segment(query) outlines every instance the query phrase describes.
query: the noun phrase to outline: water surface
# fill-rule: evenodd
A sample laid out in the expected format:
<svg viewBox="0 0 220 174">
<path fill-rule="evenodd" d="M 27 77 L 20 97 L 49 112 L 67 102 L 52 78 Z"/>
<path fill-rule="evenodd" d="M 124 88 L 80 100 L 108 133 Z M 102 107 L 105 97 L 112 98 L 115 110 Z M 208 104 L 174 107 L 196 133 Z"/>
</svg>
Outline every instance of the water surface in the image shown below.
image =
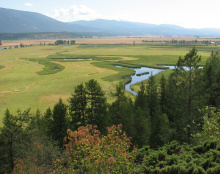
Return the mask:
<svg viewBox="0 0 220 174">
<path fill-rule="evenodd" d="M 152 75 L 155 75 L 162 71 L 166 70 L 167 69 L 152 68 L 146 67 L 142 67 L 140 68 L 130 68 L 128 69 L 133 69 L 135 71 L 135 75 L 132 75 L 131 78 L 131 82 L 125 85 L 125 90 L 132 93 L 133 95 L 137 96 L 138 93 L 134 91 L 131 89 L 131 85 L 133 85 L 139 82 L 141 82 L 145 80 L 150 79 L 148 78 Z M 170 69 L 174 69 L 177 67 L 175 66 L 170 66 L 162 65 L 160 66 L 165 67 Z M 122 68 L 126 68 L 128 67 L 117 66 L 116 67 Z M 182 67 L 186 70 L 189 70 L 189 68 L 187 67 Z M 147 73 L 148 71 L 148 74 L 144 74 L 142 73 Z M 200 67 L 198 68 L 202 68 L 204 67 Z"/>
</svg>

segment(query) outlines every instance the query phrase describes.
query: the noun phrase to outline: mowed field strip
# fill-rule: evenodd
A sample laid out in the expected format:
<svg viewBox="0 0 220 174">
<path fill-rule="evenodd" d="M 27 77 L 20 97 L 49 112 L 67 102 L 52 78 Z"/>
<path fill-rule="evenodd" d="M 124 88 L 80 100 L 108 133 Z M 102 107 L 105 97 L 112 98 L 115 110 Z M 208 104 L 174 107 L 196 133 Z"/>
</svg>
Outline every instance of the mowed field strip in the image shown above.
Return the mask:
<svg viewBox="0 0 220 174">
<path fill-rule="evenodd" d="M 81 45 L 74 45 L 68 46 L 62 45 L 58 46 L 52 45 L 36 46 L 21 48 L 4 50 L 0 50 L 0 65 L 4 67 L 0 69 L 0 126 L 5 110 L 8 108 L 10 112 L 15 114 L 18 109 L 23 110 L 30 108 L 33 113 L 38 109 L 43 113 L 48 107 L 52 107 L 56 103 L 61 97 L 66 104 L 67 100 L 74 91 L 75 86 L 87 81 L 91 79 L 95 79 L 99 82 L 106 94 L 109 103 L 110 102 L 115 101 L 110 92 L 115 90 L 115 85 L 120 82 L 125 82 L 123 73 L 128 74 L 133 72 L 130 70 L 118 70 L 114 64 L 117 64 L 133 66 L 158 66 L 158 64 L 175 64 L 179 57 L 179 56 L 183 56 L 189 51 L 190 47 L 181 47 L 138 45 L 133 46 L 131 40 L 129 40 L 130 45 L 110 45 L 101 44 Z M 36 74 L 45 68 L 45 66 L 36 62 L 28 60 L 30 59 L 44 59 L 60 65 L 64 67 L 62 71 L 52 74 L 42 75 Z M 202 56 L 202 64 L 204 64 L 207 58 L 211 54 L 210 49 L 202 49 L 198 51 Z M 94 60 L 88 60 L 64 61 L 63 59 L 66 55 L 66 59 L 72 57 L 79 58 L 89 58 Z M 50 59 L 50 56 L 57 58 L 55 59 Z M 59 55 L 62 55 L 62 59 L 59 59 Z M 128 93 L 127 95 L 132 95 Z"/>
</svg>

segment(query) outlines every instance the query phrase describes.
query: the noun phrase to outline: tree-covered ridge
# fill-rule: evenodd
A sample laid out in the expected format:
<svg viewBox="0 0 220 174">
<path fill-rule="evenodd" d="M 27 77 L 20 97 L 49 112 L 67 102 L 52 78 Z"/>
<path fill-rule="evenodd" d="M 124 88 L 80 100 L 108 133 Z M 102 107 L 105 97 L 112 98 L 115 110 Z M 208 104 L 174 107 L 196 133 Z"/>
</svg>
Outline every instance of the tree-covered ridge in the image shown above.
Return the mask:
<svg viewBox="0 0 220 174">
<path fill-rule="evenodd" d="M 212 52 L 203 69 L 198 67 L 201 57 L 198 53 L 196 48 L 192 48 L 185 56 L 179 58 L 176 69 L 166 79 L 163 75 L 158 84 L 152 75 L 146 84 L 142 84 L 138 95 L 134 101 L 125 95 L 125 90 L 123 84 L 118 84 L 114 93 L 115 100 L 112 104 L 107 104 L 105 95 L 99 83 L 93 79 L 79 85 L 75 87 L 73 94 L 69 97 L 67 106 L 61 98 L 53 108 L 49 108 L 43 114 L 39 111 L 35 114 L 31 114 L 29 110 L 23 112 L 19 111 L 17 115 L 12 115 L 9 110 L 6 111 L 0 135 L 0 154 L 0 173 L 49 173 L 53 172 L 58 173 L 218 173 L 220 160 L 220 133 L 219 129 L 220 119 L 220 75 L 220 54 Z"/>
</svg>

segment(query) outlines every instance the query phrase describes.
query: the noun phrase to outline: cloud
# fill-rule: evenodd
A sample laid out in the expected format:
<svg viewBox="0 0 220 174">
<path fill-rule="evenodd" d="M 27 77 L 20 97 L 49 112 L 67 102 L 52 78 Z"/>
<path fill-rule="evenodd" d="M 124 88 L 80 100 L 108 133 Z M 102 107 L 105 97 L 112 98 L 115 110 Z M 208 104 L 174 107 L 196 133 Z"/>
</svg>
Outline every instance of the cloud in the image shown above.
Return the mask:
<svg viewBox="0 0 220 174">
<path fill-rule="evenodd" d="M 60 9 L 55 9 L 52 14 L 47 15 L 49 16 L 56 19 L 64 22 L 68 22 L 80 20 L 92 20 L 96 19 L 101 18 L 101 15 L 97 13 L 97 12 L 90 8 L 87 8 L 89 7 L 83 5 L 79 6 L 74 5 L 67 9 L 62 8 Z"/>
<path fill-rule="evenodd" d="M 23 5 L 31 7 L 34 5 L 30 3 L 26 3 Z"/>
</svg>

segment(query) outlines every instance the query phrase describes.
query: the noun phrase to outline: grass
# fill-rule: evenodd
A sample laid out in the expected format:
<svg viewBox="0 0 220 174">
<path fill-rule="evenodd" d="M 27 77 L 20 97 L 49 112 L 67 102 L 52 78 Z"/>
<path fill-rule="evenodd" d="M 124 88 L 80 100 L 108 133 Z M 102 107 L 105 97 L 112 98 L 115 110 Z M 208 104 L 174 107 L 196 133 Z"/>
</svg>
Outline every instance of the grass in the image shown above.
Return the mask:
<svg viewBox="0 0 220 174">
<path fill-rule="evenodd" d="M 1 66 L 0 64 L 0 69 L 2 69 L 6 67 L 2 65 Z"/>
<path fill-rule="evenodd" d="M 97 45 L 72 45 L 68 47 L 62 46 L 48 46 L 36 46 L 18 49 L 0 50 L 0 62 L 1 60 L 0 73 L 0 127 L 4 113 L 7 108 L 15 115 L 17 109 L 25 110 L 23 109 L 31 108 L 34 113 L 38 108 L 43 112 L 49 107 L 53 107 L 54 104 L 58 102 L 59 98 L 62 98 L 65 103 L 73 92 L 75 86 L 87 81 L 91 79 L 95 79 L 99 82 L 106 94 L 109 103 L 115 100 L 111 95 L 111 91 L 115 90 L 115 85 L 120 82 L 126 83 L 130 80 L 130 76 L 135 72 L 128 68 L 117 68 L 116 65 L 119 65 L 127 67 L 139 67 L 143 66 L 154 67 L 159 67 L 163 64 L 174 65 L 180 56 L 183 56 L 192 48 L 188 47 L 164 46 L 138 45 Z M 202 64 L 204 64 L 211 51 L 211 47 L 199 47 L 199 52 L 202 56 Z M 159 77 L 162 73 L 168 74 L 171 70 L 167 70 L 157 75 Z M 139 85 L 133 85 L 132 88 L 138 91 Z M 86 60 L 65 60 L 65 59 L 84 59 Z M 132 96 L 128 92 L 127 95 Z"/>
<path fill-rule="evenodd" d="M 38 75 L 45 75 L 54 74 L 59 72 L 63 70 L 64 70 L 65 67 L 59 64 L 52 62 L 47 59 L 31 58 L 27 60 L 32 61 L 37 62 L 37 63 L 45 66 L 42 71 L 37 72 Z"/>
</svg>

